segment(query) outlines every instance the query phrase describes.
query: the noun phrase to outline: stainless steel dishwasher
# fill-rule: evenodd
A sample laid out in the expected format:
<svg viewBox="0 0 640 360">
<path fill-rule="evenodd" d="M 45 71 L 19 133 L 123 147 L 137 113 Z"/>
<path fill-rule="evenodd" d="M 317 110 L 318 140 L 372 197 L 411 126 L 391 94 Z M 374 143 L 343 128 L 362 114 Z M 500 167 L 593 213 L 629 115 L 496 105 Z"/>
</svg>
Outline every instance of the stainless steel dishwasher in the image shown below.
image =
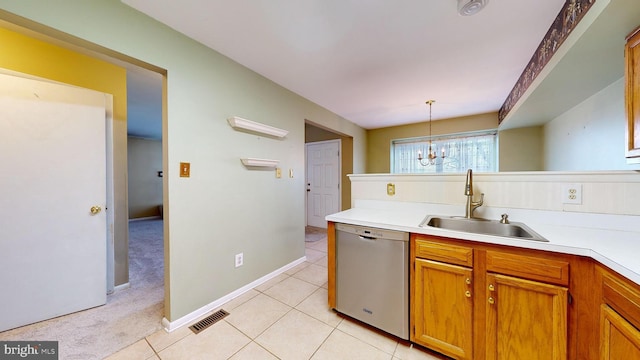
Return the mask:
<svg viewBox="0 0 640 360">
<path fill-rule="evenodd" d="M 336 307 L 337 311 L 366 323 L 403 339 L 409 339 L 409 233 L 337 223 L 336 228 Z"/>
</svg>

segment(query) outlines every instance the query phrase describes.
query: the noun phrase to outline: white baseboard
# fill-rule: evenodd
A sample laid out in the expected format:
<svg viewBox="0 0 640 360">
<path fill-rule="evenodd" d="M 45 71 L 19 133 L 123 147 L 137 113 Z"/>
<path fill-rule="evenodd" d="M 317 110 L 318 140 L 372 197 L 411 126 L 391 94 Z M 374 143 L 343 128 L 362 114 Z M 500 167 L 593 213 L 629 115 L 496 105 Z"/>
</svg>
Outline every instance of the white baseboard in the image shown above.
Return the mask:
<svg viewBox="0 0 640 360">
<path fill-rule="evenodd" d="M 126 289 L 130 287 L 130 283 L 128 281 L 127 283 L 121 284 L 114 287 L 114 292 L 117 291 Z"/>
<path fill-rule="evenodd" d="M 145 217 L 135 218 L 129 219 L 129 222 L 143 221 L 145 220 L 162 219 L 162 216 L 151 216 L 149 217 Z"/>
<path fill-rule="evenodd" d="M 162 325 L 167 332 L 171 332 L 194 321 L 209 312 L 220 307 L 226 303 L 254 288 L 298 265 L 306 261 L 306 256 L 303 257 L 288 264 L 242 287 L 206 305 L 174 321 L 170 321 L 165 318 L 162 319 Z"/>
</svg>

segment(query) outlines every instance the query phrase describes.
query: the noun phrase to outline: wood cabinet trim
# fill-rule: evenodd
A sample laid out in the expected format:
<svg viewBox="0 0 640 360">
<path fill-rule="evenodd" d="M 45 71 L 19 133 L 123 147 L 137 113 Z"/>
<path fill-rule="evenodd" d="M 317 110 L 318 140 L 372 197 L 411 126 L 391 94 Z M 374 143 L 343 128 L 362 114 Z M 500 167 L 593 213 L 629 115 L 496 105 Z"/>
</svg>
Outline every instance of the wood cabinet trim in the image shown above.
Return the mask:
<svg viewBox="0 0 640 360">
<path fill-rule="evenodd" d="M 487 251 L 486 255 L 487 271 L 516 276 L 527 279 L 547 282 L 559 285 L 568 286 L 569 282 L 569 262 L 543 258 L 526 256 L 494 251 Z"/>
<path fill-rule="evenodd" d="M 335 272 L 336 268 L 335 257 L 335 223 L 331 222 L 328 222 L 327 233 L 327 247 L 328 283 L 328 302 L 329 308 L 336 308 L 336 281 Z"/>
<path fill-rule="evenodd" d="M 604 272 L 602 278 L 602 295 L 603 301 L 611 307 L 637 328 L 640 329 L 640 292 L 630 286 L 630 284 L 626 284 L 617 276 L 608 272 Z"/>
<path fill-rule="evenodd" d="M 625 47 L 625 103 L 627 119 L 626 144 L 626 154 L 627 158 L 635 158 L 640 157 L 640 32 L 638 28 L 627 37 L 627 41 Z"/>
<path fill-rule="evenodd" d="M 417 236 L 415 241 L 416 245 L 415 253 L 417 258 L 424 258 L 462 266 L 473 267 L 473 248 L 462 246 L 430 241 Z"/>
</svg>

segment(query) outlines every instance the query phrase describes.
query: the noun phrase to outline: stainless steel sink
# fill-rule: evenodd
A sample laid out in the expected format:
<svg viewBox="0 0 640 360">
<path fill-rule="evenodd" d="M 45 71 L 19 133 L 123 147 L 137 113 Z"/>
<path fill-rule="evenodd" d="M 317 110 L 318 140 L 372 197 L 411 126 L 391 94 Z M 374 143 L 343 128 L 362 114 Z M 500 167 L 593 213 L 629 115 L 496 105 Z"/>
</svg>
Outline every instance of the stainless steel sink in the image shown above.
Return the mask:
<svg viewBox="0 0 640 360">
<path fill-rule="evenodd" d="M 532 230 L 524 224 L 515 222 L 503 223 L 497 220 L 491 220 L 475 218 L 470 219 L 459 217 L 445 217 L 429 216 L 419 225 L 422 227 L 432 227 L 458 231 L 473 233 L 490 235 L 529 240 L 548 242 L 547 240 Z"/>
</svg>

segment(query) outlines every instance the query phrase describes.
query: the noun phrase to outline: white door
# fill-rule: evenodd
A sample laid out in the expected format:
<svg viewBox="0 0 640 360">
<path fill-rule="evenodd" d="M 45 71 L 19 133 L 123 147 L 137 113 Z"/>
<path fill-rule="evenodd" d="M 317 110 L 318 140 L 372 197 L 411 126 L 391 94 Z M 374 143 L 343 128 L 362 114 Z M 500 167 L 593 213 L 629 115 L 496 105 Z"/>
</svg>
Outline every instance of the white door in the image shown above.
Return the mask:
<svg viewBox="0 0 640 360">
<path fill-rule="evenodd" d="M 0 74 L 0 282 L 2 289 L 0 300 L 0 331 L 13 328 L 104 304 L 106 300 L 106 154 L 105 95 L 94 91 L 7 75 Z"/>
<path fill-rule="evenodd" d="M 340 178 L 341 174 L 340 165 L 340 140 L 335 140 L 306 144 L 307 162 L 306 160 L 307 172 L 307 225 L 316 227 L 327 228 L 325 217 L 330 214 L 340 211 Z"/>
</svg>

